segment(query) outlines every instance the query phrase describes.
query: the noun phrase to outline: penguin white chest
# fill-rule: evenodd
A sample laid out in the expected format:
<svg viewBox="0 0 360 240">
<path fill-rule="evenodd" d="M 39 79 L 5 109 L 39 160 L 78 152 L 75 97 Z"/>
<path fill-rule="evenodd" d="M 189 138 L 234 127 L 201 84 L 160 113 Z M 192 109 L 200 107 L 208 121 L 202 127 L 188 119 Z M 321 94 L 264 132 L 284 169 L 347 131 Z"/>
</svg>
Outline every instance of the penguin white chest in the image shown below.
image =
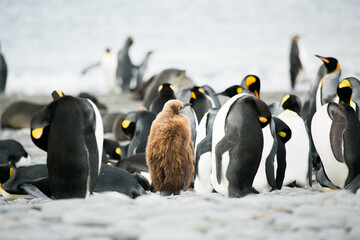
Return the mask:
<svg viewBox="0 0 360 240">
<path fill-rule="evenodd" d="M 319 109 L 313 116 L 311 128 L 313 141 L 316 149 L 320 157 L 326 173 L 330 181 L 338 187 L 343 188 L 347 177 L 349 172 L 348 168 L 345 163 L 342 163 L 336 160 L 331 148 L 330 137 L 330 133 L 332 122 L 328 114 L 327 109 L 328 103 Z"/>
</svg>

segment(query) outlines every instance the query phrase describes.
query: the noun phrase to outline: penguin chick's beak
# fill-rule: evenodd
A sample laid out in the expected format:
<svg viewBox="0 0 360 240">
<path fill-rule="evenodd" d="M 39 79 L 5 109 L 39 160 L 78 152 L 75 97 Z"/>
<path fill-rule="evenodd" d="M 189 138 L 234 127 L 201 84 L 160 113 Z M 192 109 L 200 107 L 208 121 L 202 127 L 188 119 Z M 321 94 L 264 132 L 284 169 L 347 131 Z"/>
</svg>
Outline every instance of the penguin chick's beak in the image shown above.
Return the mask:
<svg viewBox="0 0 360 240">
<path fill-rule="evenodd" d="M 184 107 L 182 108 L 188 107 L 186 106 L 190 106 L 193 105 L 189 102 L 185 103 L 184 102 Z"/>
</svg>

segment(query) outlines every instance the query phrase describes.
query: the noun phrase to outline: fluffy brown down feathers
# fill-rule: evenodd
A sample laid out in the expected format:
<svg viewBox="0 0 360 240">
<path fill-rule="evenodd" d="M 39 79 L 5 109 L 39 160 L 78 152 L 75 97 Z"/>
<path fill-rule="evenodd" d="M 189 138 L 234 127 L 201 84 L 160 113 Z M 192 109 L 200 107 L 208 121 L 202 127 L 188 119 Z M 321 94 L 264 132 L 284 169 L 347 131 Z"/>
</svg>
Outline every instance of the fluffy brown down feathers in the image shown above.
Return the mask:
<svg viewBox="0 0 360 240">
<path fill-rule="evenodd" d="M 150 176 L 154 189 L 158 191 L 177 191 L 183 189 L 186 181 L 186 189 L 189 187 L 194 169 L 193 160 L 194 162 L 194 147 L 191 138 L 191 132 L 189 119 L 186 116 L 179 114 L 184 107 L 184 103 L 178 100 L 170 100 L 165 104 L 163 109 L 152 123 L 146 149 L 146 159 L 149 169 Z"/>
</svg>

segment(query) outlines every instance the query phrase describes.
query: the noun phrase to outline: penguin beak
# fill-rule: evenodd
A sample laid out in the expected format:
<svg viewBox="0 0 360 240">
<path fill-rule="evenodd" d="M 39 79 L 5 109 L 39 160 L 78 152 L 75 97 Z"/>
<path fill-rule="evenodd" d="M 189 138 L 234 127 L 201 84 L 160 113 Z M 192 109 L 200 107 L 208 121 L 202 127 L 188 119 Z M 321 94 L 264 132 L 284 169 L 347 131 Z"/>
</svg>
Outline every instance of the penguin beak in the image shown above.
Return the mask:
<svg viewBox="0 0 360 240">
<path fill-rule="evenodd" d="M 319 58 L 323 61 L 323 62 L 328 64 L 329 62 L 329 60 L 324 57 L 318 55 L 314 55 Z"/>
</svg>

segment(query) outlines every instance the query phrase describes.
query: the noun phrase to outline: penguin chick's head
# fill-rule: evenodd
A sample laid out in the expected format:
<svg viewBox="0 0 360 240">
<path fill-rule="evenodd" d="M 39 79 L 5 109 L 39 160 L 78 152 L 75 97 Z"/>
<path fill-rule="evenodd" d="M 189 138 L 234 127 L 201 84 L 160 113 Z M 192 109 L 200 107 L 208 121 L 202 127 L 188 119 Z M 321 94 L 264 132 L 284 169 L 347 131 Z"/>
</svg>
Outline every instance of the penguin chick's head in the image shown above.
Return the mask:
<svg viewBox="0 0 360 240">
<path fill-rule="evenodd" d="M 319 58 L 320 58 L 323 62 L 327 70 L 327 74 L 329 74 L 336 71 L 340 69 L 340 65 L 337 59 L 336 59 L 332 57 L 323 57 L 318 55 L 314 55 Z"/>
<path fill-rule="evenodd" d="M 350 104 L 351 100 L 352 90 L 352 86 L 349 80 L 348 79 L 344 79 L 338 84 L 337 91 L 337 95 L 339 96 L 340 102 L 342 102 L 346 104 Z"/>
<path fill-rule="evenodd" d="M 255 75 L 247 75 L 245 78 L 245 84 L 247 89 L 251 92 L 258 98 L 260 97 L 260 78 Z"/>
<path fill-rule="evenodd" d="M 166 102 L 164 106 L 163 111 L 169 113 L 176 115 L 180 114 L 180 113 L 184 107 L 192 105 L 189 103 L 185 103 L 181 101 L 177 100 L 170 100 Z"/>
</svg>

